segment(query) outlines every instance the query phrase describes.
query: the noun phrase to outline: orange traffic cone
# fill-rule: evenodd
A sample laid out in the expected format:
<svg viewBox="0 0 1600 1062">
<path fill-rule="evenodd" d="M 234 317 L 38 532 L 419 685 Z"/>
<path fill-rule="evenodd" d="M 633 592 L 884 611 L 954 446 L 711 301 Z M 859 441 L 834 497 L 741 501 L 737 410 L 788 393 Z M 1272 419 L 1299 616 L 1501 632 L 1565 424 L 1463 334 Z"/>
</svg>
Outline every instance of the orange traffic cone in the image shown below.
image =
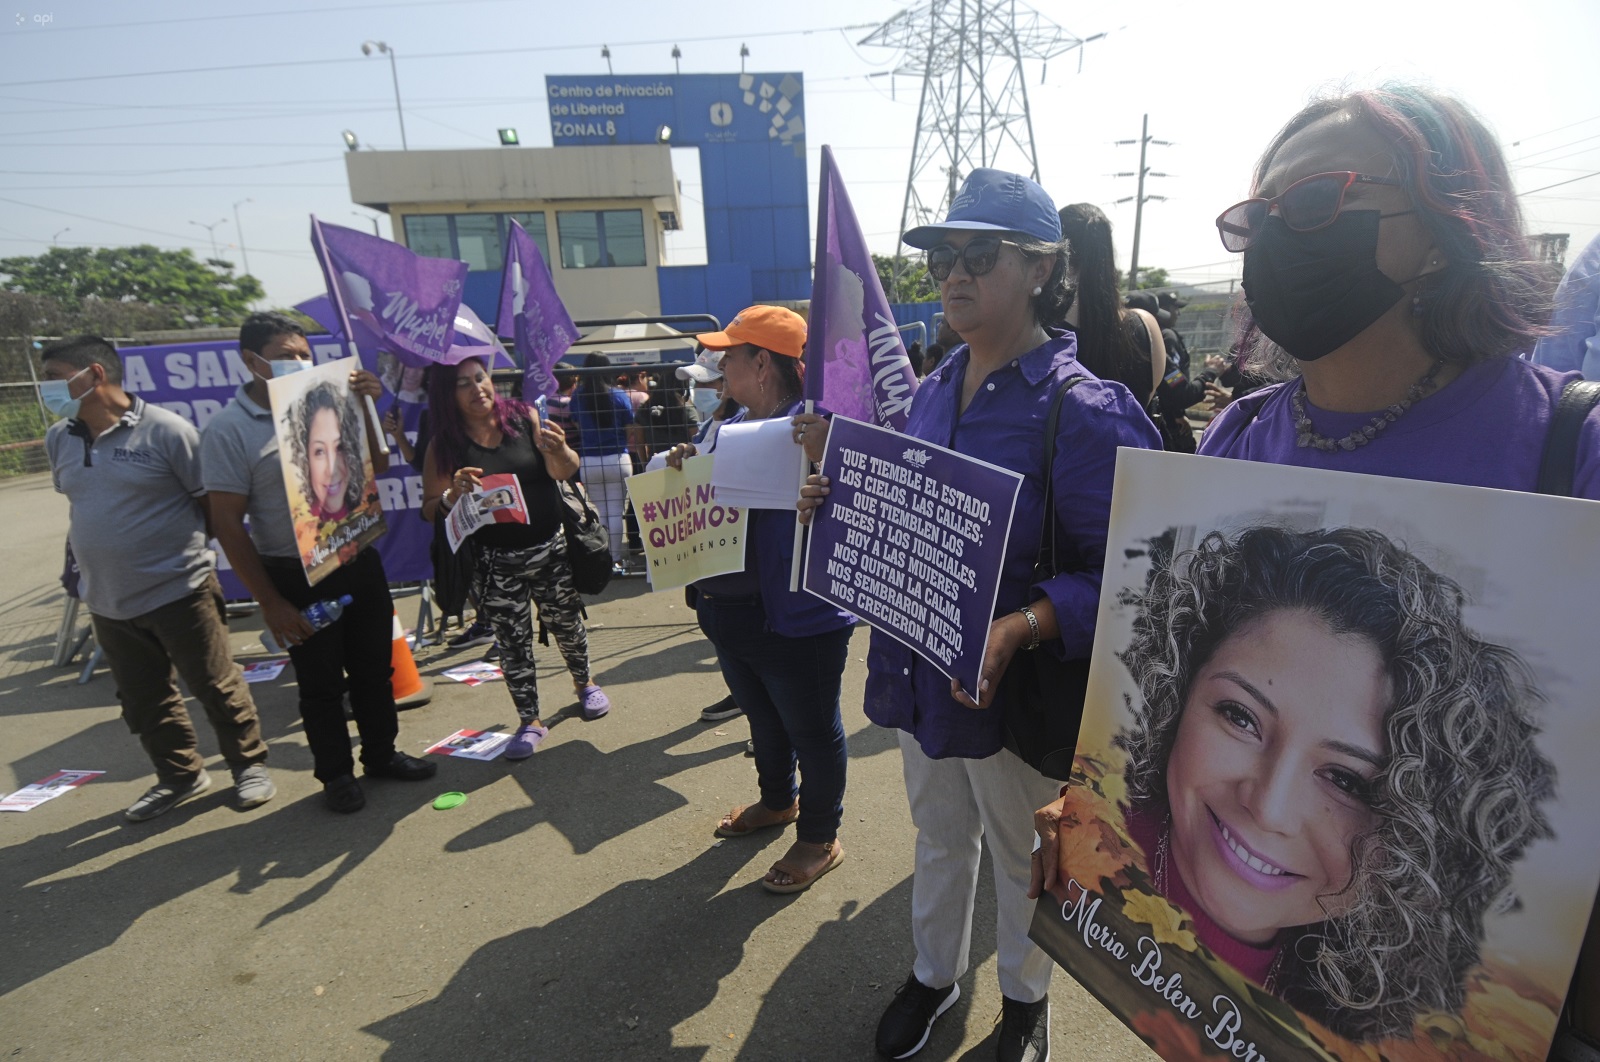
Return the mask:
<svg viewBox="0 0 1600 1062">
<path fill-rule="evenodd" d="M 392 628 L 392 666 L 391 683 L 397 710 L 404 710 L 425 705 L 431 700 L 433 683 L 420 675 L 409 647 L 397 612 L 394 612 Z"/>
</svg>

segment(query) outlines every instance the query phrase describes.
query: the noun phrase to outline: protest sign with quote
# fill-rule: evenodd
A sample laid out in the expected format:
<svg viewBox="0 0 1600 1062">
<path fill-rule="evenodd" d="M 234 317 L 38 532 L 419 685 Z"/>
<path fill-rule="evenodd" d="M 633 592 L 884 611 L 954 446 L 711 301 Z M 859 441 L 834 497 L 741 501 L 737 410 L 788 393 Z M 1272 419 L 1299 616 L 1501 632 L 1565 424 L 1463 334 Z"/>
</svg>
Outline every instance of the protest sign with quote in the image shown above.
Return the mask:
<svg viewBox="0 0 1600 1062">
<path fill-rule="evenodd" d="M 1600 775 L 1593 771 L 1600 667 L 1587 617 L 1600 597 L 1600 572 L 1561 559 L 1586 555 L 1600 538 L 1600 502 L 1123 448 L 1119 453 L 1095 643 L 1076 761 L 1058 832 L 1060 885 L 1037 905 L 1031 937 L 1165 1059 L 1544 1061 L 1600 879 Z"/>
<path fill-rule="evenodd" d="M 719 503 L 712 481 L 717 455 L 709 454 L 686 459 L 681 470 L 668 468 L 634 475 L 626 481 L 646 552 L 647 572 L 653 591 L 677 588 L 699 580 L 744 569 L 747 525 L 744 510 Z"/>
<path fill-rule="evenodd" d="M 919 652 L 941 672 L 960 681 L 965 690 L 977 689 L 1021 476 L 1010 470 L 882 428 L 838 416 L 833 419 L 822 469 L 831 482 L 830 498 L 813 519 L 804 572 L 804 589 L 852 613 Z"/>
<path fill-rule="evenodd" d="M 367 439 L 365 402 L 350 388 L 351 361 L 342 359 L 273 379 L 268 383 L 283 479 L 298 548 L 308 583 L 315 585 L 387 531 Z"/>
</svg>

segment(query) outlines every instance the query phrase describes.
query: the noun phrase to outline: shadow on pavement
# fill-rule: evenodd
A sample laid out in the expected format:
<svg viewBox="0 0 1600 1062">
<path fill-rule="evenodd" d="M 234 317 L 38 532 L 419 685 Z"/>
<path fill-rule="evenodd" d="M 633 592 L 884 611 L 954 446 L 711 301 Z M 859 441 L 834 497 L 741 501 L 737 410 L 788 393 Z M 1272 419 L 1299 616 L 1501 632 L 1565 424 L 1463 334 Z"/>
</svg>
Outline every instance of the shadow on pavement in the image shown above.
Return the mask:
<svg viewBox="0 0 1600 1062">
<path fill-rule="evenodd" d="M 722 893 L 732 861 L 719 849 L 707 849 L 687 864 L 659 878 L 631 880 L 616 886 L 583 907 L 552 922 L 491 941 L 470 956 L 437 997 L 364 1027 L 390 1045 L 382 1057 L 393 1062 L 431 1062 L 443 1058 L 701 1059 L 705 1047 L 672 1047 L 672 1028 L 708 1007 L 718 995 L 722 979 L 739 967 L 750 933 L 784 906 L 753 883 Z"/>
</svg>

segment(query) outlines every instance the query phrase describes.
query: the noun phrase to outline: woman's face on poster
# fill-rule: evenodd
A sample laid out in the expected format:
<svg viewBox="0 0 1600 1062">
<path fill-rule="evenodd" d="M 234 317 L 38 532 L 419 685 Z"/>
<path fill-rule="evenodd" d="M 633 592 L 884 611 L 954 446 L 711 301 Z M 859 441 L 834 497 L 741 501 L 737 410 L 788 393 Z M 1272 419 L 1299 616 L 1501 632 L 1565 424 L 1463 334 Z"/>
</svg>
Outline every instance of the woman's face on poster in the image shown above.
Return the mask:
<svg viewBox="0 0 1600 1062">
<path fill-rule="evenodd" d="M 312 494 L 324 512 L 341 509 L 347 476 L 341 445 L 342 440 L 339 415 L 335 410 L 323 408 L 314 415 L 308 432 L 307 449 Z"/>
<path fill-rule="evenodd" d="M 1335 634 L 1322 619 L 1302 610 L 1272 612 L 1230 634 L 1193 678 L 1167 768 L 1171 855 L 1183 880 L 1206 914 L 1237 940 L 1264 945 L 1281 929 L 1317 923 L 1349 908 L 1353 841 L 1377 822 L 1369 802 L 1372 785 L 1385 758 L 1384 717 L 1391 700 L 1391 685 L 1376 646 L 1363 636 Z"/>
</svg>

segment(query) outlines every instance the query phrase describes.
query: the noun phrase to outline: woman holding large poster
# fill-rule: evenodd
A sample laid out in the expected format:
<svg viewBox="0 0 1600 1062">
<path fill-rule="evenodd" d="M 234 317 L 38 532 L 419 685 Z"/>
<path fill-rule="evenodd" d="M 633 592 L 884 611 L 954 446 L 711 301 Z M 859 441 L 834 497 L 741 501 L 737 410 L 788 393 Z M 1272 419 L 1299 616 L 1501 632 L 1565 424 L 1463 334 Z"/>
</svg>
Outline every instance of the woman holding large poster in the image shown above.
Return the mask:
<svg viewBox="0 0 1600 1062">
<path fill-rule="evenodd" d="M 1531 841 L 1552 833 L 1541 807 L 1554 793 L 1554 769 L 1533 743 L 1539 694 L 1524 663 L 1508 648 L 1482 641 L 1464 624 L 1462 589 L 1376 531 L 1345 529 L 1304 532 L 1257 526 L 1230 538 L 1213 531 L 1196 548 L 1153 570 L 1121 659 L 1141 690 L 1133 727 L 1116 740 L 1126 752 L 1127 826 L 1157 891 L 1191 915 L 1199 941 L 1245 976 L 1350 1040 L 1408 1035 L 1419 1012 L 1460 1013 L 1490 907 L 1505 903 L 1513 866 Z"/>
<path fill-rule="evenodd" d="M 1200 454 L 1522 491 L 1547 490 L 1600 500 L 1600 412 L 1576 410 L 1581 422 L 1546 455 L 1563 392 L 1578 379 L 1517 359 L 1540 334 L 1550 306 L 1544 276 L 1530 253 L 1504 152 L 1480 119 L 1460 101 L 1410 85 L 1391 85 L 1313 102 L 1283 128 L 1257 163 L 1250 197 L 1223 212 L 1216 222 L 1225 248 L 1243 255 L 1244 296 L 1259 337 L 1247 367 L 1286 380 L 1234 403 L 1209 427 Z M 1035 816 L 1044 846 L 1041 878 L 1055 878 L 1060 800 Z M 1566 472 L 1541 483 L 1541 471 L 1561 468 Z M 1594 996 L 1580 984 L 1579 1002 Z"/>
</svg>

